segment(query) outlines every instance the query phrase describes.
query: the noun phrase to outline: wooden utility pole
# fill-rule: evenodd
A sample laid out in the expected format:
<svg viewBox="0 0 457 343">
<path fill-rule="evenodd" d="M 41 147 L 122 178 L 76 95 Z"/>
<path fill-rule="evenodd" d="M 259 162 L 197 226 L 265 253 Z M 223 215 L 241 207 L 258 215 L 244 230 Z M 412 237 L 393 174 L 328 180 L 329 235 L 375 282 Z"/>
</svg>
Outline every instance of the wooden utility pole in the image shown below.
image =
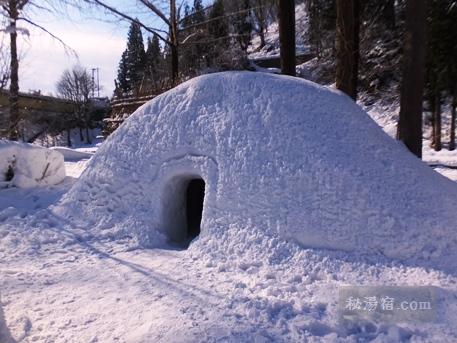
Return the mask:
<svg viewBox="0 0 457 343">
<path fill-rule="evenodd" d="M 398 127 L 398 139 L 402 140 L 409 150 L 418 157 L 422 158 L 422 121 L 425 63 L 426 51 L 425 46 L 426 32 L 425 28 L 426 24 L 426 0 L 408 0 L 406 6 L 406 31 L 404 40 L 403 73 L 401 87 L 400 112 Z"/>
<path fill-rule="evenodd" d="M 295 34 L 295 0 L 279 0 L 278 12 L 279 26 L 280 51 L 281 69 L 282 74 L 294 76 L 296 75 L 296 57 Z"/>
</svg>

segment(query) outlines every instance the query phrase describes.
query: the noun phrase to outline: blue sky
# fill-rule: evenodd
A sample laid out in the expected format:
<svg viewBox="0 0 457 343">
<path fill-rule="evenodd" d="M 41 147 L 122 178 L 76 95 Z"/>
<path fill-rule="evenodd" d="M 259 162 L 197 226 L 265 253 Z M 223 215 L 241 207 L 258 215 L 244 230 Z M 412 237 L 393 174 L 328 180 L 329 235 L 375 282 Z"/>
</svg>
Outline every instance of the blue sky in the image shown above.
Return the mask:
<svg viewBox="0 0 457 343">
<path fill-rule="evenodd" d="M 30 29 L 30 36 L 22 35 L 19 42 L 21 60 L 20 65 L 20 85 L 21 91 L 40 90 L 44 94 L 56 93 L 55 85 L 63 71 L 78 63 L 87 68 L 100 68 L 100 83 L 102 87 L 101 94 L 111 96 L 113 91 L 119 59 L 126 46 L 126 39 L 129 23 L 119 20 L 102 10 L 86 8 L 82 11 L 68 8 L 61 10 L 57 13 L 51 14 L 39 11 L 29 14 L 35 21 L 59 37 L 77 53 L 77 57 L 65 51 L 61 44 L 54 40 L 46 34 L 24 24 L 19 24 Z M 108 0 L 107 2 L 119 8 L 127 9 L 129 13 L 147 21 L 152 26 L 165 29 L 164 25 L 149 12 L 132 0 Z M 165 9 L 167 1 L 163 1 Z M 148 34 L 144 34 L 145 40 Z"/>
</svg>

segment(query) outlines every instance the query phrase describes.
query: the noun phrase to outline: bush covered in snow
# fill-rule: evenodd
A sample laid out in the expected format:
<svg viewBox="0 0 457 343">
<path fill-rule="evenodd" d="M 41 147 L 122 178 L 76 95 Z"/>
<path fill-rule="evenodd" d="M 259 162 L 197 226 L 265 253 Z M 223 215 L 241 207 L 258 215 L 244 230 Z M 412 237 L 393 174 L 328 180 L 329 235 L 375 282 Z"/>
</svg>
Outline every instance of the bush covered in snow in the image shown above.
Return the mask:
<svg viewBox="0 0 457 343">
<path fill-rule="evenodd" d="M 0 140 L 0 187 L 15 186 L 21 188 L 26 188 L 44 185 L 52 185 L 60 183 L 65 177 L 65 168 L 63 155 L 57 151 L 52 150 L 29 144 Z"/>
</svg>

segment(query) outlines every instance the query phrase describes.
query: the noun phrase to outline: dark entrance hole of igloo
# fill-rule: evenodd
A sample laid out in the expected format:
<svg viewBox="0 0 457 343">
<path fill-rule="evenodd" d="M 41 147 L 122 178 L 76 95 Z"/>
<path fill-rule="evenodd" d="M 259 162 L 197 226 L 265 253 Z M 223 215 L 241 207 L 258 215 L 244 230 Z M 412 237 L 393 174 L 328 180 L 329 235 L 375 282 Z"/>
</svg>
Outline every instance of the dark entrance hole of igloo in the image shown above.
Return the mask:
<svg viewBox="0 0 457 343">
<path fill-rule="evenodd" d="M 173 177 L 167 182 L 161 197 L 162 205 L 162 217 L 161 226 L 172 244 L 176 244 L 180 247 L 187 248 L 190 242 L 200 234 L 203 214 L 205 203 L 205 182 L 200 176 L 193 174 L 188 175 L 184 174 Z"/>
<path fill-rule="evenodd" d="M 205 183 L 203 179 L 193 179 L 188 182 L 186 193 L 186 213 L 187 239 L 190 240 L 196 237 L 200 234 L 202 214 L 203 210 L 203 206 L 205 193 Z"/>
</svg>

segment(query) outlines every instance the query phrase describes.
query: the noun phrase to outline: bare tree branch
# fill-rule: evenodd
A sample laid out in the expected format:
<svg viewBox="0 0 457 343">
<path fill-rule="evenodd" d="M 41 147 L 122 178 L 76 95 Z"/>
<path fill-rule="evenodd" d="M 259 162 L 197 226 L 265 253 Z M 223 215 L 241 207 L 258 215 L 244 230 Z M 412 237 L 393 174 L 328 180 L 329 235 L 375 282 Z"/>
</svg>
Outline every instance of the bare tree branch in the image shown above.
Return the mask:
<svg viewBox="0 0 457 343">
<path fill-rule="evenodd" d="M 167 26 L 171 27 L 171 23 L 169 19 L 167 18 L 163 12 L 158 9 L 155 5 L 148 0 L 140 0 L 140 2 L 144 5 L 159 17 L 167 24 Z"/>
<path fill-rule="evenodd" d="M 70 51 L 76 58 L 77 56 L 77 54 L 75 50 L 66 44 L 63 40 L 52 33 L 42 26 L 32 21 L 27 18 L 23 17 L 18 17 L 18 20 L 22 20 L 39 29 L 47 34 L 57 41 L 63 46 L 66 51 Z"/>
<path fill-rule="evenodd" d="M 148 32 L 158 35 L 156 36 L 165 43 L 170 45 L 170 41 L 166 38 L 163 37 L 161 33 L 164 31 L 162 30 L 157 29 L 147 26 L 137 19 L 134 18 L 109 5 L 108 6 L 105 2 L 98 0 L 84 0 L 87 2 L 96 4 L 120 17 L 133 23 L 135 23 L 144 29 Z"/>
</svg>

